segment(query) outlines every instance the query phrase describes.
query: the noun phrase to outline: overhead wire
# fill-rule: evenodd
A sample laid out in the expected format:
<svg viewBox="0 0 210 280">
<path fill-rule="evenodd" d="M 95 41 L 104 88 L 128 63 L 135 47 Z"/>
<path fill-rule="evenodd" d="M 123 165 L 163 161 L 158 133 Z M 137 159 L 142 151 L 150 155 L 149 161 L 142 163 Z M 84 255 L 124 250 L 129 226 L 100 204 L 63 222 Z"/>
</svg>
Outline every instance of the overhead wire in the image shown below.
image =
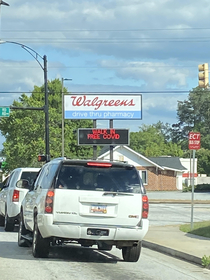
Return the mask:
<svg viewBox="0 0 210 280">
<path fill-rule="evenodd" d="M 189 93 L 190 90 L 160 90 L 158 91 L 152 90 L 148 91 L 128 91 L 130 92 L 124 91 L 99 91 L 101 92 L 95 91 L 88 92 L 80 91 L 67 92 L 65 93 L 72 94 L 114 94 L 112 93 L 119 94 L 141 94 L 145 93 L 150 94 L 166 94 L 171 93 L 175 94 L 180 93 Z M 0 91 L 0 94 L 15 94 L 13 93 L 20 94 L 28 94 L 35 93 L 33 94 L 39 93 L 39 94 L 44 92 L 25 91 Z"/>
<path fill-rule="evenodd" d="M 179 27 L 175 28 L 139 28 L 131 29 L 133 28 L 125 29 L 75 29 L 77 28 L 73 29 L 41 29 L 35 30 L 37 29 L 23 29 L 19 30 L 14 29 L 14 30 L 8 29 L 4 29 L 1 31 L 8 32 L 62 32 L 77 32 L 79 31 L 84 32 L 88 32 L 86 31 L 93 32 L 97 31 L 104 32 L 110 31 L 119 32 L 128 32 L 146 31 L 171 31 L 196 30 L 210 30 L 210 27 Z"/>
</svg>

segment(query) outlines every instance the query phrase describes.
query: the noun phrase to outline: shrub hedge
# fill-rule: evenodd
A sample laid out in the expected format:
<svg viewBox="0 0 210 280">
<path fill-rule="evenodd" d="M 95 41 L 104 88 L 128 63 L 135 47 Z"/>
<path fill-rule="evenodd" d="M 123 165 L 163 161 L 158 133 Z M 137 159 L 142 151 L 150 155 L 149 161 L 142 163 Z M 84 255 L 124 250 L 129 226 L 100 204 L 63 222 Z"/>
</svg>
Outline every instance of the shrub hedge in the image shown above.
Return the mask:
<svg viewBox="0 0 210 280">
<path fill-rule="evenodd" d="M 198 184 L 194 186 L 194 192 L 210 192 L 210 184 Z M 186 187 L 188 186 L 183 186 L 183 192 L 191 192 L 192 190 L 192 186 L 190 185 L 191 186 Z"/>
</svg>

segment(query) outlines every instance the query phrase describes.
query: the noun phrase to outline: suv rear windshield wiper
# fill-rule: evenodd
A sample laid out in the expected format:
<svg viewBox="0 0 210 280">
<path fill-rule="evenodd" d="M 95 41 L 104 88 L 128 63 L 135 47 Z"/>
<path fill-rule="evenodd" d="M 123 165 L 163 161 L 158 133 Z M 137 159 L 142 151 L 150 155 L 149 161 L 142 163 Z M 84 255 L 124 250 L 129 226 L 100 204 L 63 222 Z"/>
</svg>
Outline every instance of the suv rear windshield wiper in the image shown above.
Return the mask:
<svg viewBox="0 0 210 280">
<path fill-rule="evenodd" d="M 122 195 L 129 196 L 133 196 L 133 193 L 119 192 L 106 191 L 106 193 L 105 191 L 103 195 L 111 195 L 115 196 Z"/>
</svg>

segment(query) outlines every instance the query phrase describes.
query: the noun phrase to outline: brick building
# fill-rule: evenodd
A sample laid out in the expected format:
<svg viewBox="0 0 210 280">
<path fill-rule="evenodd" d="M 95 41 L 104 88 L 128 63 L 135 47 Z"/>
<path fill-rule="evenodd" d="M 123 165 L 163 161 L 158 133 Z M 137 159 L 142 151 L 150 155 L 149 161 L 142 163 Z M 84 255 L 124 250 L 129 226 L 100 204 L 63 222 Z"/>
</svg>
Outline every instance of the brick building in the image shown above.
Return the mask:
<svg viewBox="0 0 210 280">
<path fill-rule="evenodd" d="M 113 161 L 124 161 L 134 165 L 139 171 L 141 177 L 144 183 L 145 187 L 147 191 L 167 191 L 182 190 L 182 185 L 183 181 L 182 174 L 186 172 L 186 168 L 182 165 L 178 157 L 167 157 L 169 156 L 161 157 L 152 157 L 148 158 L 136 152 L 130 148 L 126 146 L 116 146 L 113 150 Z M 100 154 L 98 157 L 99 160 L 110 160 L 110 154 L 109 147 L 105 147 L 105 148 L 101 150 Z"/>
</svg>

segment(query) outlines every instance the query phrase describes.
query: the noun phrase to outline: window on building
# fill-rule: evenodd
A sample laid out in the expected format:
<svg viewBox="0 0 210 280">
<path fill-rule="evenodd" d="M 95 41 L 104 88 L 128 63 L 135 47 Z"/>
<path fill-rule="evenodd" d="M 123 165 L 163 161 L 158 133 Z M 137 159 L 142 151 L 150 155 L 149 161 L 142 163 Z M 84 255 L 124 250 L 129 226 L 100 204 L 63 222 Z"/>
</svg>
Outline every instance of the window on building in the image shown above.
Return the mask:
<svg viewBox="0 0 210 280">
<path fill-rule="evenodd" d="M 144 185 L 147 185 L 148 183 L 148 177 L 147 170 L 141 170 L 139 171 L 140 175 L 140 176 Z"/>
</svg>

